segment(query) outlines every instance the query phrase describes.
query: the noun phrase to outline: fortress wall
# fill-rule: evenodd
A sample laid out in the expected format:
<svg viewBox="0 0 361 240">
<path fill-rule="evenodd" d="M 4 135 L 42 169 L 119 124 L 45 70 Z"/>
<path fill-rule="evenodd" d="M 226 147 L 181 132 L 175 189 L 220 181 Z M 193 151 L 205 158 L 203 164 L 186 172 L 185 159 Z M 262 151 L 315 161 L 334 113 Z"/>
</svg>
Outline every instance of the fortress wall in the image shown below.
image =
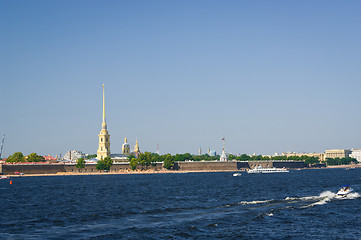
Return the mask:
<svg viewBox="0 0 361 240">
<path fill-rule="evenodd" d="M 271 161 L 249 161 L 248 164 L 249 162 L 249 167 L 252 169 L 256 167 L 260 166 L 264 168 L 272 168 L 273 166 L 273 162 Z"/>
<path fill-rule="evenodd" d="M 161 162 L 156 162 L 158 163 L 154 163 L 148 166 L 137 165 L 136 170 L 149 170 L 147 169 L 158 171 L 156 170 L 161 170 L 163 167 L 163 163 Z M 129 163 L 121 163 L 117 164 L 113 164 L 110 169 L 110 171 L 112 171 L 116 172 L 120 170 L 131 170 L 131 167 Z"/>
<path fill-rule="evenodd" d="M 237 162 L 237 169 L 241 169 L 250 168 L 249 162 L 247 161 L 239 161 L 241 162 Z"/>
<path fill-rule="evenodd" d="M 156 171 L 163 169 L 163 163 L 161 162 L 157 163 L 154 163 L 152 166 L 152 164 L 149 166 L 144 166 L 138 165 L 136 169 L 142 170 L 146 170 L 148 169 Z M 131 169 L 129 164 L 128 163 L 129 169 Z"/>
<path fill-rule="evenodd" d="M 13 174 L 16 172 L 18 172 L 26 174 L 54 174 L 58 172 L 64 172 L 64 165 L 62 164 L 6 164 L 2 166 L 2 170 L 4 174 Z"/>
<path fill-rule="evenodd" d="M 64 172 L 80 172 L 87 173 L 98 172 L 98 170 L 96 168 L 96 164 L 86 164 L 84 168 L 81 169 L 77 168 L 75 164 L 68 164 L 64 165 Z"/>
<path fill-rule="evenodd" d="M 230 161 L 226 162 L 214 161 L 203 161 L 199 162 L 175 162 L 175 170 L 188 171 L 236 171 L 243 168 L 253 168 L 259 166 L 265 167 L 288 168 L 304 168 L 305 166 L 304 161 L 256 161 L 242 162 Z M 20 172 L 26 174 L 55 174 L 59 172 L 82 172 L 86 173 L 99 172 L 96 168 L 96 164 L 86 164 L 84 169 L 79 169 L 73 164 L 24 164 L 0 164 L 0 172 L 7 174 L 13 174 L 16 172 Z M 116 163 L 111 166 L 110 171 L 113 172 L 118 172 L 121 170 L 131 170 L 129 163 Z M 145 170 L 149 169 L 157 171 L 163 169 L 162 163 L 156 163 L 149 166 L 137 166 L 136 170 Z"/>
<path fill-rule="evenodd" d="M 80 172 L 87 173 L 98 172 L 100 171 L 96 169 L 96 164 L 86 164 L 84 169 L 79 169 L 74 165 L 65 165 L 65 171 L 68 172 Z M 129 163 L 116 163 L 112 165 L 109 171 L 110 172 L 118 172 L 122 170 L 131 170 L 131 165 L 130 167 Z M 136 169 L 139 170 L 145 170 L 149 169 L 157 171 L 162 169 L 162 163 L 154 163 L 153 165 L 147 166 L 138 165 Z"/>
<path fill-rule="evenodd" d="M 217 161 L 203 161 L 205 162 L 199 161 L 201 162 L 176 162 L 176 167 L 178 167 L 179 168 L 176 170 L 186 171 L 208 170 L 223 170 L 236 171 L 238 170 L 236 161 L 223 162 Z"/>
<path fill-rule="evenodd" d="M 250 168 L 252 169 L 258 166 L 260 166 L 266 168 L 273 168 L 271 167 L 280 168 L 284 168 L 282 167 L 289 168 L 304 168 L 305 166 L 304 162 L 302 161 L 249 161 L 248 163 Z"/>
<path fill-rule="evenodd" d="M 283 167 L 292 169 L 293 168 L 303 168 L 305 167 L 305 163 L 302 161 L 273 161 L 273 167 L 279 168 L 283 168 Z"/>
<path fill-rule="evenodd" d="M 96 164 L 86 164 L 84 168 L 80 169 L 75 166 L 75 164 L 4 164 L 0 164 L 0 173 L 9 174 L 13 174 L 16 172 L 27 174 L 55 174 L 59 172 L 71 172 L 78 173 L 76 172 L 85 173 L 100 172 L 96 168 Z M 121 170 L 131 170 L 131 166 L 127 163 L 119 163 L 117 164 L 113 164 L 110 169 L 110 172 L 118 172 Z M 148 166 L 142 166 L 140 165 L 135 169 L 140 170 L 145 170 L 149 169 L 157 171 L 163 169 L 162 163 L 155 163 Z"/>
</svg>

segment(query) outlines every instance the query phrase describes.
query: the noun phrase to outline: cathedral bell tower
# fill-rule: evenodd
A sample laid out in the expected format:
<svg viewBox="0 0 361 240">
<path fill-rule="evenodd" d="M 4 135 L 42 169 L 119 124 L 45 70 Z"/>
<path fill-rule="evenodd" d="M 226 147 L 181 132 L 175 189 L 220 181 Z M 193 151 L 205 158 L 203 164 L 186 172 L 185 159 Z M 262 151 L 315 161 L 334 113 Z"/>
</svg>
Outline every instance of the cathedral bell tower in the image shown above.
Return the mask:
<svg viewBox="0 0 361 240">
<path fill-rule="evenodd" d="M 110 136 L 107 130 L 107 126 L 105 116 L 105 100 L 104 87 L 104 83 L 103 85 L 103 117 L 102 128 L 99 135 L 99 146 L 97 152 L 97 159 L 100 160 L 104 159 L 106 157 L 110 157 Z"/>
<path fill-rule="evenodd" d="M 139 144 L 138 146 L 138 142 L 136 139 L 136 144 L 134 148 L 134 156 L 138 158 L 140 153 Z"/>
</svg>

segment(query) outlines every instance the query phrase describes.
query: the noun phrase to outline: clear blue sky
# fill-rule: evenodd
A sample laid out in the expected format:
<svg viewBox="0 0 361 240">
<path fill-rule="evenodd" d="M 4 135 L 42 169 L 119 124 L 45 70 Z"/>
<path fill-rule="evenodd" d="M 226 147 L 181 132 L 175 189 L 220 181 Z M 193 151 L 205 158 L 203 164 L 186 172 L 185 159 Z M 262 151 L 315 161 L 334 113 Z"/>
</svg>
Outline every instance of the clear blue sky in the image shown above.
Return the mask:
<svg viewBox="0 0 361 240">
<path fill-rule="evenodd" d="M 4 149 L 6 156 L 15 152 L 46 154 L 59 154 L 74 149 L 89 153 L 96 153 L 102 118 L 102 83 L 106 88 L 106 113 L 112 153 L 120 153 L 125 134 L 133 147 L 137 137 L 141 150 L 155 152 L 158 143 L 161 153 L 196 153 L 200 145 L 204 152 L 209 147 L 220 153 L 222 146 L 221 138 L 226 137 L 228 153 L 267 154 L 284 151 L 319 152 L 332 148 L 361 148 L 361 1 L 213 1 L 209 0 L 185 1 L 65 1 L 10 1 L 0 0 L 0 135 L 6 134 Z"/>
</svg>

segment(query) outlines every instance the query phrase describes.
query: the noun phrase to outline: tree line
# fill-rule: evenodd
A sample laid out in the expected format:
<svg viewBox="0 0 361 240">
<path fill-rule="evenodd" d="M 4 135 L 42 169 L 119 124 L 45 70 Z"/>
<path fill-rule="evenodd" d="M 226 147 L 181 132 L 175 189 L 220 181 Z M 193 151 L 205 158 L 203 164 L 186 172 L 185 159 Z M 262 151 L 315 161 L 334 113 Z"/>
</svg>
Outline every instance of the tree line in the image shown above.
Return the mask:
<svg viewBox="0 0 361 240">
<path fill-rule="evenodd" d="M 312 164 L 319 163 L 319 158 L 305 155 L 299 156 L 271 156 L 254 155 L 250 156 L 246 154 L 243 154 L 239 156 L 235 156 L 231 154 L 229 156 L 229 160 L 249 161 L 264 161 L 277 160 L 298 161 L 304 161 L 306 165 L 307 164 Z"/>
<path fill-rule="evenodd" d="M 327 165 L 348 165 L 352 163 L 358 164 L 357 163 L 359 162 L 356 159 L 348 157 L 349 158 L 326 158 L 325 163 L 326 161 Z"/>
<path fill-rule="evenodd" d="M 11 163 L 29 162 L 38 162 L 45 161 L 45 158 L 42 156 L 35 154 L 37 153 L 32 153 L 27 156 L 24 156 L 23 153 L 19 152 L 15 152 L 15 153 L 9 156 L 6 160 L 6 162 Z"/>
<path fill-rule="evenodd" d="M 199 155 L 193 155 L 189 153 L 179 154 L 174 155 L 168 154 L 160 155 L 156 153 L 144 152 L 145 153 L 140 153 L 138 159 L 134 155 L 129 156 L 129 164 L 134 171 L 138 165 L 145 166 L 149 166 L 158 162 L 162 162 L 165 169 L 172 169 L 175 162 L 182 161 L 210 161 L 219 160 L 220 156 L 211 156 L 207 154 Z M 244 154 L 238 156 L 230 154 L 229 156 L 229 160 L 247 161 L 262 161 L 277 160 L 300 161 L 304 161 L 306 165 L 320 163 L 319 158 L 304 155 L 300 156 L 271 156 L 273 157 L 259 155 L 251 156 Z M 28 156 L 24 156 L 21 152 L 15 152 L 6 159 L 6 162 L 10 163 L 31 162 L 39 162 L 46 161 L 44 157 L 34 153 L 29 154 Z M 359 163 L 356 159 L 348 157 L 349 158 L 327 158 L 324 163 L 328 165 L 347 165 L 351 163 Z M 98 161 L 96 168 L 99 170 L 109 170 L 112 164 L 111 158 L 107 157 L 102 160 Z M 79 158 L 76 163 L 76 167 L 81 168 L 85 168 L 85 162 L 84 158 Z M 97 156 L 96 154 L 87 156 L 87 159 Z"/>
<path fill-rule="evenodd" d="M 113 162 L 111 158 L 110 157 L 106 157 L 103 159 L 98 161 L 96 165 L 96 169 L 99 170 L 105 170 L 109 171 L 111 166 L 112 166 Z M 85 166 L 85 162 L 84 158 L 78 158 L 75 166 L 80 169 L 84 168 Z"/>
</svg>

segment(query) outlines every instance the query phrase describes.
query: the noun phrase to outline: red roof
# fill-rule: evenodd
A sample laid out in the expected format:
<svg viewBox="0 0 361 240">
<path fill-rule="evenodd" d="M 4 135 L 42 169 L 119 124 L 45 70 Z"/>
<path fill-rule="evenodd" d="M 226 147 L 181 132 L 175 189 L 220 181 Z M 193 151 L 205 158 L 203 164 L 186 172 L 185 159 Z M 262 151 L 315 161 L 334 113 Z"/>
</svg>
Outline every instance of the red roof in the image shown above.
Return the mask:
<svg viewBox="0 0 361 240">
<path fill-rule="evenodd" d="M 43 156 L 45 161 L 54 161 L 57 159 L 49 155 L 47 156 Z"/>
</svg>

